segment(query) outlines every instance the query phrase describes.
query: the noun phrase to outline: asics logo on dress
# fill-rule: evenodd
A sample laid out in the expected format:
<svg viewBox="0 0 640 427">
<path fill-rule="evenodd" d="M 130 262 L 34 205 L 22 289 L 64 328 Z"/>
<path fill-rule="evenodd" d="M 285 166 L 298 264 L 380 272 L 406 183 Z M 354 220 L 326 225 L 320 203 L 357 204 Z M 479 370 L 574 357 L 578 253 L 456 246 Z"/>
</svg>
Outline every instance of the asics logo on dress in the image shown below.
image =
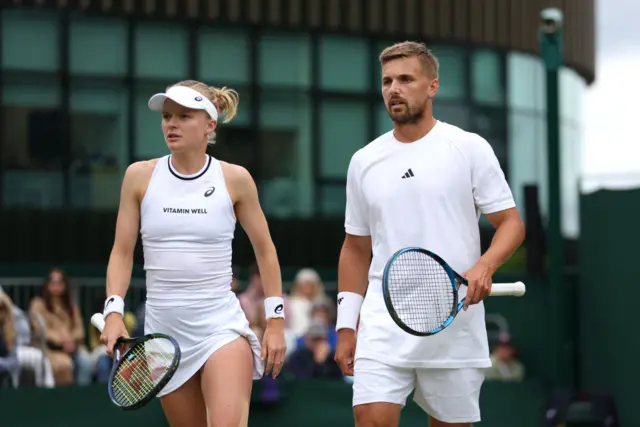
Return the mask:
<svg viewBox="0 0 640 427">
<path fill-rule="evenodd" d="M 205 191 L 204 196 L 207 197 L 211 196 L 214 192 L 215 191 L 215 187 L 210 187 Z"/>
</svg>

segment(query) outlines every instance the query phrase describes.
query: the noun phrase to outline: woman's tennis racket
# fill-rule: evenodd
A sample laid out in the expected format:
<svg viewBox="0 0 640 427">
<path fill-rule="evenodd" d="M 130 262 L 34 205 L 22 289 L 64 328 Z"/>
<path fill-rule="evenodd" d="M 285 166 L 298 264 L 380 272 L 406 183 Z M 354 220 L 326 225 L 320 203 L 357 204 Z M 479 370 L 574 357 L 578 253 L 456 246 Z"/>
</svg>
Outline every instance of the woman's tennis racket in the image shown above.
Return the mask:
<svg viewBox="0 0 640 427">
<path fill-rule="evenodd" d="M 124 410 L 132 410 L 140 408 L 150 402 L 162 389 L 172 377 L 180 363 L 181 353 L 178 343 L 169 335 L 153 333 L 142 337 L 126 338 L 119 338 L 115 345 L 112 369 L 108 383 L 108 393 L 113 403 Z M 97 313 L 91 317 L 91 322 L 101 333 L 105 325 L 103 314 Z"/>
<path fill-rule="evenodd" d="M 459 284 L 467 285 L 467 280 L 458 274 L 439 256 L 425 249 L 409 247 L 400 250 L 391 257 L 385 266 L 382 283 L 384 301 L 388 311 L 396 324 L 407 333 L 417 336 L 430 336 L 442 331 L 452 322 L 465 303 L 465 298 L 459 301 L 458 294 Z M 521 282 L 514 283 L 493 283 L 490 296 L 522 296 L 525 292 L 525 285 Z"/>
</svg>

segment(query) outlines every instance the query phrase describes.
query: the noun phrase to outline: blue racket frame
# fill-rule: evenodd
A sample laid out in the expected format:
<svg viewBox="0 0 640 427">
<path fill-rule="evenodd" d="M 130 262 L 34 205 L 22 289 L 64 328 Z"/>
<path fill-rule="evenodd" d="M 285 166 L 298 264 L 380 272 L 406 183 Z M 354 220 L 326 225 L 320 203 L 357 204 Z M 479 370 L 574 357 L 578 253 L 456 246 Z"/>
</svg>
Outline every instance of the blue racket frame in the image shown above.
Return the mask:
<svg viewBox="0 0 640 427">
<path fill-rule="evenodd" d="M 440 256 L 428 250 L 418 247 L 407 247 L 400 250 L 393 254 L 386 264 L 383 273 L 382 283 L 383 297 L 387 310 L 393 320 L 401 329 L 410 334 L 416 336 L 430 336 L 439 333 L 451 324 L 457 314 L 464 306 L 465 302 L 465 298 L 458 302 L 458 296 L 459 284 L 467 284 L 466 280 L 452 269 Z M 450 279 L 454 297 L 454 304 L 451 313 L 441 326 L 433 330 L 426 332 L 422 332 L 416 331 L 404 324 L 398 315 L 392 304 L 389 288 L 390 271 L 394 263 L 399 257 L 408 252 L 414 252 L 426 254 L 441 265 L 446 272 Z"/>
</svg>

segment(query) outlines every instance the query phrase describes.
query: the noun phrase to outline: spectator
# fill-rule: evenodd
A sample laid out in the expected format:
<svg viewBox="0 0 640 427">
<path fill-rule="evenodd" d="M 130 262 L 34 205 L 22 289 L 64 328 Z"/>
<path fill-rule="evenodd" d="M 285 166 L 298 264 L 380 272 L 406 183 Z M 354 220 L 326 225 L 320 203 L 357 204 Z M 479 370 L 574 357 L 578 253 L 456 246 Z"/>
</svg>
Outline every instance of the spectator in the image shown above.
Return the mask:
<svg viewBox="0 0 640 427">
<path fill-rule="evenodd" d="M 492 367 L 487 369 L 485 376 L 489 380 L 512 381 L 520 381 L 524 378 L 525 372 L 525 368 L 521 361 L 517 360 L 517 350 L 513 344 L 509 333 L 501 333 L 491 355 Z"/>
<path fill-rule="evenodd" d="M 19 369 L 19 364 L 16 352 L 16 334 L 14 321 L 12 311 L 12 302 L 6 294 L 0 292 L 0 385 L 5 382 L 11 383 Z"/>
<path fill-rule="evenodd" d="M 293 352 L 290 356 L 285 367 L 295 378 L 300 379 L 325 378 L 342 378 L 342 374 L 339 367 L 334 360 L 334 354 L 327 339 L 327 329 L 326 325 L 320 322 L 313 322 L 309 327 L 304 336 L 304 345 Z"/>
<path fill-rule="evenodd" d="M 37 347 L 33 345 L 30 326 L 28 317 L 23 310 L 13 304 L 12 311 L 16 333 L 16 353 L 20 367 L 20 373 L 27 371 L 33 372 L 34 376 L 34 382 L 37 387 L 53 388 L 55 384 L 51 364 L 49 360 L 44 353 L 41 344 Z M 15 382 L 19 383 L 19 378 L 15 378 Z"/>
<path fill-rule="evenodd" d="M 295 336 L 302 336 L 310 324 L 311 316 L 311 311 L 313 302 L 319 299 L 326 299 L 325 291 L 320 277 L 316 270 L 309 268 L 305 268 L 298 271 L 294 279 L 290 294 L 289 303 L 289 308 L 291 316 L 290 327 Z"/>
<path fill-rule="evenodd" d="M 53 268 L 42 287 L 42 296 L 34 298 L 31 302 L 29 312 L 34 332 L 44 336 L 48 347 L 47 354 L 52 366 L 56 385 L 66 385 L 74 383 L 74 379 L 79 385 L 86 385 L 91 383 L 94 370 L 93 360 L 89 354 L 84 344 L 85 332 L 80 311 L 77 305 L 73 301 L 71 289 L 68 279 L 61 269 Z M 45 331 L 41 331 L 37 317 L 44 319 Z"/>
<path fill-rule="evenodd" d="M 319 299 L 314 301 L 311 307 L 310 319 L 310 323 L 316 323 L 324 325 L 327 329 L 327 340 L 333 352 L 335 351 L 337 343 L 337 333 L 335 330 L 335 317 L 333 307 L 327 299 Z M 305 336 L 300 336 L 297 340 L 296 347 L 301 347 L 305 345 Z"/>
</svg>

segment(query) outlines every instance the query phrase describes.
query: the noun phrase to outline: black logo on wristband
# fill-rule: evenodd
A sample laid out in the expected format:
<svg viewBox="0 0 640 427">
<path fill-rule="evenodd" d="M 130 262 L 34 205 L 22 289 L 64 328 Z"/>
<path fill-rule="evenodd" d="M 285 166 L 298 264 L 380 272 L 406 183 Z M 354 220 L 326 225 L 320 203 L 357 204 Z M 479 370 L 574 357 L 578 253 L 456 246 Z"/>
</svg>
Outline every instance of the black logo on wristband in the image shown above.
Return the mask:
<svg viewBox="0 0 640 427">
<path fill-rule="evenodd" d="M 111 297 L 107 302 L 105 306 L 105 308 L 111 303 L 115 300 L 114 297 Z"/>
<path fill-rule="evenodd" d="M 339 299 L 338 297 L 338 305 L 343 301 L 344 297 L 340 297 Z"/>
<path fill-rule="evenodd" d="M 281 314 L 283 310 L 283 304 L 280 304 L 276 306 L 274 312 L 275 310 L 275 314 Z"/>
</svg>

